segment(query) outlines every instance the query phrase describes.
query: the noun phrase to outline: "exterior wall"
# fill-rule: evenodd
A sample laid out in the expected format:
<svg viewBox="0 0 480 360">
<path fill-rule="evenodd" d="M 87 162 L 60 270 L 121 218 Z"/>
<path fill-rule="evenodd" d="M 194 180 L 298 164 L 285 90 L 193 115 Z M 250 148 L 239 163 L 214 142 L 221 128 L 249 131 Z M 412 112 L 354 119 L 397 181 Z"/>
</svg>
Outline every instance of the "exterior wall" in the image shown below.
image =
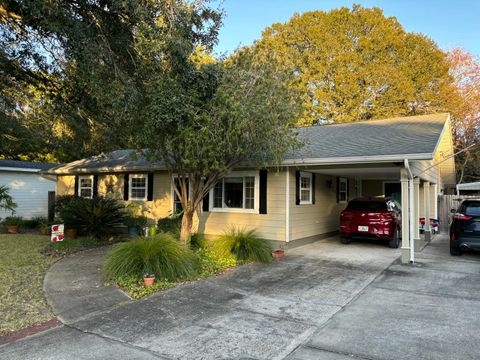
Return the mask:
<svg viewBox="0 0 480 360">
<path fill-rule="evenodd" d="M 10 190 L 10 194 L 17 205 L 15 216 L 20 216 L 26 219 L 34 217 L 47 217 L 48 213 L 48 191 L 55 191 L 55 181 L 46 179 L 35 173 L 15 172 L 6 171 L 0 173 L 0 185 L 4 185 L 8 186 Z M 0 218 L 12 215 L 11 213 L 0 210 Z"/>
<path fill-rule="evenodd" d="M 57 196 L 68 195 L 74 195 L 74 192 L 75 176 L 71 175 L 59 175 L 58 177 L 57 175 L 56 194 Z"/>
<path fill-rule="evenodd" d="M 442 135 L 434 158 L 437 163 L 449 156 L 451 157 L 449 159 L 439 164 L 440 179 L 439 184 L 443 185 L 438 189 L 444 188 L 442 186 L 447 184 L 451 185 L 456 184 L 456 178 L 455 163 L 453 155 L 453 144 L 451 124 L 450 120 L 448 120 L 445 126 L 445 129 Z"/>
<path fill-rule="evenodd" d="M 336 177 L 319 174 L 316 174 L 315 189 L 315 204 L 303 205 L 296 205 L 295 170 L 291 169 L 289 173 L 290 179 L 290 241 L 292 241 L 338 231 L 339 227 L 339 220 L 340 212 L 346 207 L 347 203 L 337 203 L 336 186 Z M 351 178 L 349 182 L 349 186 L 348 199 L 355 197 L 355 179 Z M 331 187 L 327 187 L 327 182 L 332 184 Z"/>
<path fill-rule="evenodd" d="M 270 240 L 285 241 L 285 188 L 286 178 L 285 171 L 269 170 L 267 177 L 267 214 L 220 212 L 211 211 L 209 212 L 198 212 L 198 232 L 210 236 L 220 235 L 232 225 L 248 230 L 255 229 L 259 236 Z"/>
</svg>

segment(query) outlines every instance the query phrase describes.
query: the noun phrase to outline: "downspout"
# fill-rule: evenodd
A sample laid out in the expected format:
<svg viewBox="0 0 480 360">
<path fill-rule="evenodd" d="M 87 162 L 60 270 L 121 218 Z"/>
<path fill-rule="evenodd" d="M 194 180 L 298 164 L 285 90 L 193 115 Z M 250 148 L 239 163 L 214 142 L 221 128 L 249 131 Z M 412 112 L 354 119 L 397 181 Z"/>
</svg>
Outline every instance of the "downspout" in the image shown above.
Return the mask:
<svg viewBox="0 0 480 360">
<path fill-rule="evenodd" d="M 290 187 L 290 171 L 288 167 L 286 167 L 286 181 L 285 202 L 285 241 L 287 245 L 290 240 Z"/>
<path fill-rule="evenodd" d="M 418 226 L 418 218 L 415 222 L 414 215 L 414 193 L 413 174 L 410 167 L 408 159 L 405 159 L 404 162 L 405 169 L 407 170 L 408 180 L 408 189 L 409 207 L 408 211 L 409 217 L 409 245 L 410 263 L 413 264 L 415 260 L 414 255 L 414 226 Z"/>
</svg>

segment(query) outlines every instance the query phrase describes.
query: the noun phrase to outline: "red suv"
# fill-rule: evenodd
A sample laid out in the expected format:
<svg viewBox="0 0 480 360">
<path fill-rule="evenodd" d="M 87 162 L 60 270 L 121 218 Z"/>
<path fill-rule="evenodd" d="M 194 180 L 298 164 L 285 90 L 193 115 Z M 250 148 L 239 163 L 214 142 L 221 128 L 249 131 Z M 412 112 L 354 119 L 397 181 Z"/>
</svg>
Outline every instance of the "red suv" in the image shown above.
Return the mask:
<svg viewBox="0 0 480 360">
<path fill-rule="evenodd" d="M 401 233 L 401 208 L 398 202 L 392 199 L 376 197 L 374 198 L 358 198 L 350 201 L 346 209 L 341 212 L 340 219 L 340 229 L 342 237 L 342 243 L 348 244 L 351 238 L 355 237 L 362 238 L 370 238 L 378 240 L 387 240 L 390 248 L 398 248 L 400 243 Z"/>
</svg>

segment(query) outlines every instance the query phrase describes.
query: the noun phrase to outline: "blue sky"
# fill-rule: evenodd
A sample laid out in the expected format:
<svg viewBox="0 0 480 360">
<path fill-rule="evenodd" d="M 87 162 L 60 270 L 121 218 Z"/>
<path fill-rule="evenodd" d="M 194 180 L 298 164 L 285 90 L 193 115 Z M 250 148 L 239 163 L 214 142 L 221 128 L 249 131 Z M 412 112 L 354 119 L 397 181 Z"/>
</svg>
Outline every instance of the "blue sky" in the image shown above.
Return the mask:
<svg viewBox="0 0 480 360">
<path fill-rule="evenodd" d="M 215 51 L 220 53 L 232 51 L 240 45 L 249 45 L 255 40 L 261 37 L 262 29 L 276 22 L 286 22 L 296 12 L 300 13 L 313 10 L 328 10 L 344 6 L 351 8 L 352 4 L 358 3 L 366 7 L 376 6 L 382 8 L 386 16 L 395 16 L 407 31 L 423 33 L 431 38 L 442 48 L 447 50 L 456 47 L 463 47 L 476 55 L 480 55 L 480 0 L 368 0 L 362 1 L 330 0 L 223 0 L 223 7 L 226 12 L 223 26 L 220 32 L 219 43 Z"/>
</svg>

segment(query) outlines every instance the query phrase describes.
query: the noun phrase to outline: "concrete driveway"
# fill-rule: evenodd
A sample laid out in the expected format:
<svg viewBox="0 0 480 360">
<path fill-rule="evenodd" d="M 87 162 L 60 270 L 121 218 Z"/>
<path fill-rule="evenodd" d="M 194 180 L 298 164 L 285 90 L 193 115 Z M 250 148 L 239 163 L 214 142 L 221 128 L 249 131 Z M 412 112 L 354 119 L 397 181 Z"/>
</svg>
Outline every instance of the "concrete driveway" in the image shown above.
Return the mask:
<svg viewBox="0 0 480 360">
<path fill-rule="evenodd" d="M 425 249 L 415 266 L 400 265 L 396 260 L 401 252 L 367 242 L 341 245 L 336 237 L 289 251 L 285 260 L 268 266 L 256 265 L 242 267 L 221 276 L 188 284 L 157 294 L 138 302 L 120 303 L 106 310 L 87 313 L 80 311 L 81 316 L 56 329 L 1 347 L 0 359 L 61 359 L 66 358 L 87 359 L 150 358 L 173 359 L 395 359 L 479 358 L 480 322 L 478 309 L 480 304 L 480 258 L 473 256 L 451 259 L 445 249 L 445 241 L 441 238 Z"/>
</svg>

